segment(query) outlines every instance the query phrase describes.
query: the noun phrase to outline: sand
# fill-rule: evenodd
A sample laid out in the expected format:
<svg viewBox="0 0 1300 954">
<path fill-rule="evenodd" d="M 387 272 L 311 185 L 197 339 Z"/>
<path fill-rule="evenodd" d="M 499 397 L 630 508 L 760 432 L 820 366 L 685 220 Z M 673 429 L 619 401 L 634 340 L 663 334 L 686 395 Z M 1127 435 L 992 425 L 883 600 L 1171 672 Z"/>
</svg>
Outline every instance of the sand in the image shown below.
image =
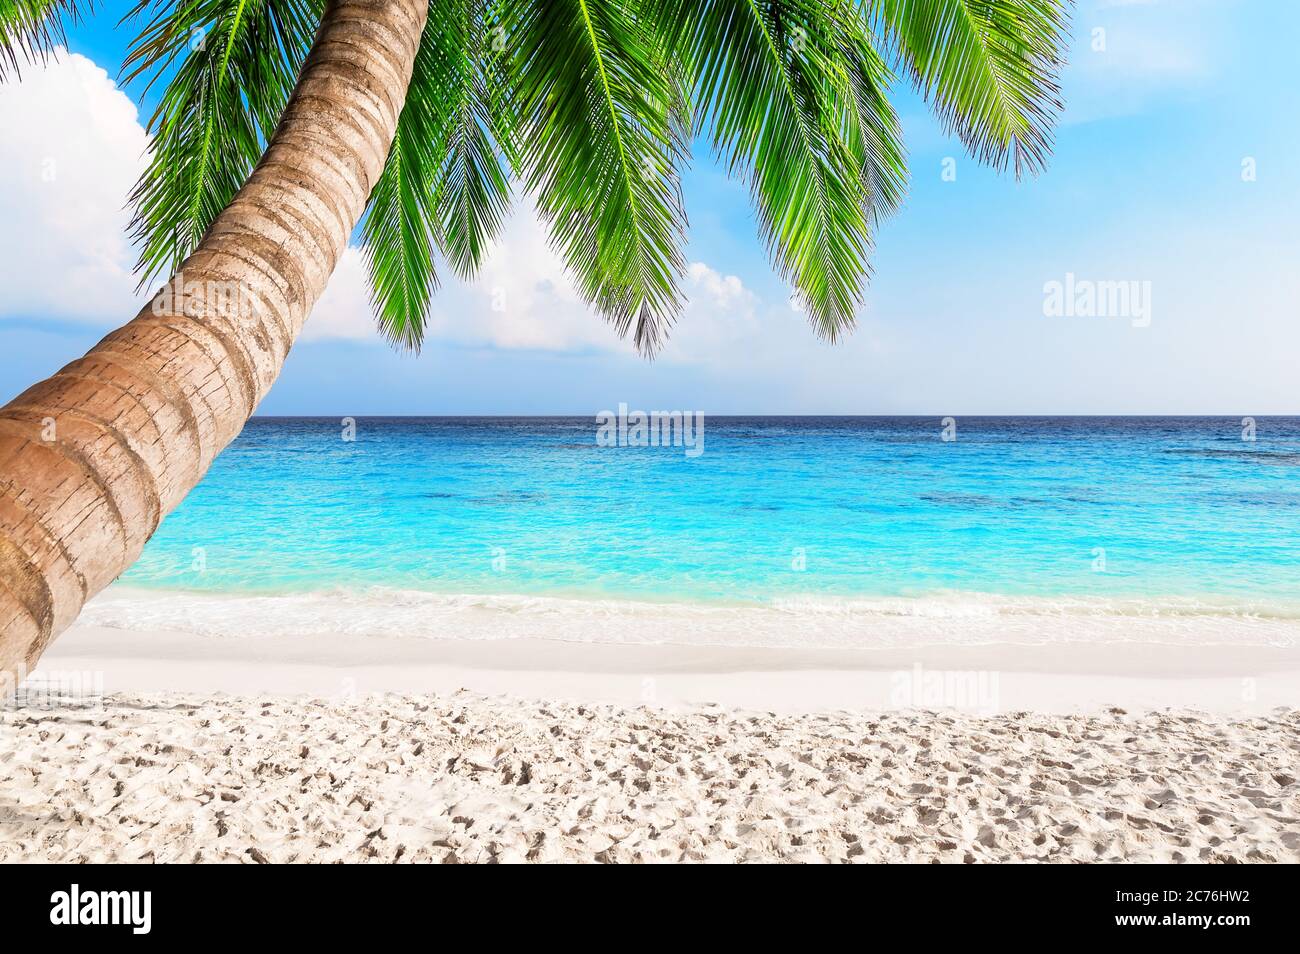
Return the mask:
<svg viewBox="0 0 1300 954">
<path fill-rule="evenodd" d="M 1278 703 L 1298 699 L 1295 650 L 1150 647 L 919 649 L 898 654 L 778 653 L 683 647 L 587 646 L 556 641 L 276 640 L 204 639 L 182 634 L 82 630 L 61 639 L 45 660 L 55 684 L 80 693 L 62 705 L 37 692 L 0 711 L 0 862 L 354 862 L 1049 861 L 1300 862 L 1300 711 Z"/>
<path fill-rule="evenodd" d="M 1300 712 L 1234 720 L 1179 713 L 1055 716 L 1027 713 L 984 718 L 930 713 L 774 715 L 705 707 L 688 711 L 527 701 L 459 693 L 448 696 L 400 694 L 351 702 L 139 694 L 111 695 L 101 711 L 6 712 L 0 724 L 6 744 L 0 774 L 0 861 L 153 862 L 677 862 L 1300 861 Z"/>
</svg>

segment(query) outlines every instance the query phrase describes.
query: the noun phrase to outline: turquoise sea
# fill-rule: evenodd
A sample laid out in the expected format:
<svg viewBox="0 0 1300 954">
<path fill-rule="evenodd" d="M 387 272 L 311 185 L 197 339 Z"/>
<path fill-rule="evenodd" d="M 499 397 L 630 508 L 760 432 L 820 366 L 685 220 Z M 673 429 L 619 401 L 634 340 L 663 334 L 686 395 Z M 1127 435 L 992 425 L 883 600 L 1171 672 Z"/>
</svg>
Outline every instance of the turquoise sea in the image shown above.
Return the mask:
<svg viewBox="0 0 1300 954">
<path fill-rule="evenodd" d="M 544 634 L 559 638 L 851 645 L 911 641 L 1102 638 L 1292 643 L 1300 620 L 1300 418 L 1157 418 L 958 418 L 947 427 L 939 417 L 705 417 L 702 454 L 679 447 L 611 447 L 598 445 L 596 418 L 359 418 L 352 429 L 340 418 L 255 418 L 185 502 L 163 524 L 136 566 L 88 609 L 89 621 L 118 626 L 153 625 L 211 633 L 303 633 L 325 628 L 362 634 L 481 638 Z"/>
</svg>

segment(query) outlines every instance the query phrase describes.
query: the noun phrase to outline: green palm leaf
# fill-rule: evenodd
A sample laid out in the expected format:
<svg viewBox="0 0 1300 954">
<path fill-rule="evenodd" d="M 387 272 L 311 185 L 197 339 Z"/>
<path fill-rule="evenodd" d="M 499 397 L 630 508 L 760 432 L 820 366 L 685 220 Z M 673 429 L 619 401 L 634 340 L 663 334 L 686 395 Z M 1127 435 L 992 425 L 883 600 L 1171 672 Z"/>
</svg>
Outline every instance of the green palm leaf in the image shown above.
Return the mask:
<svg viewBox="0 0 1300 954">
<path fill-rule="evenodd" d="M 502 38 L 491 35 L 482 4 L 473 0 L 454 0 L 454 17 L 449 22 L 452 44 L 448 87 L 453 94 L 446 140 L 446 160 L 434 185 L 444 251 L 454 270 L 464 279 L 474 274 L 492 240 L 499 234 L 509 204 L 510 186 L 503 165 L 508 156 L 514 156 L 513 119 L 509 114 L 503 67 L 505 45 Z"/>
<path fill-rule="evenodd" d="M 9 70 L 16 71 L 21 60 L 30 62 L 44 59 L 56 46 L 66 44 L 65 25 L 78 23 L 84 12 L 92 12 L 94 0 L 0 0 L 0 78 Z"/>
<path fill-rule="evenodd" d="M 148 125 L 154 136 L 151 162 L 133 192 L 133 236 L 140 245 L 141 287 L 158 273 L 174 269 L 197 244 L 213 219 L 229 202 L 251 172 L 283 110 L 319 20 L 321 0 L 182 0 L 159 7 L 134 43 L 124 63 L 126 82 L 147 75 L 146 89 L 165 75 L 168 79 L 159 104 Z M 143 14 L 152 0 L 141 0 L 131 15 Z"/>
<path fill-rule="evenodd" d="M 433 292 L 438 284 L 433 259 L 437 223 L 434 185 L 450 118 L 447 100 L 446 65 L 455 49 L 446 43 L 445 17 L 428 17 L 395 136 L 383 173 L 373 190 L 361 229 L 361 246 L 367 260 L 373 308 L 381 331 L 397 346 L 419 350 Z"/>
<path fill-rule="evenodd" d="M 1060 0 L 872 0 L 869 15 L 888 32 L 891 46 L 910 70 L 919 90 L 931 102 L 948 131 L 957 133 L 973 155 L 1001 170 L 1010 161 L 1018 178 L 1024 172 L 1035 174 L 1043 168 L 1052 145 L 1052 128 L 1061 106 L 1057 79 L 1063 64 L 1068 25 L 1068 5 Z"/>
<path fill-rule="evenodd" d="M 512 145 L 505 87 L 500 72 L 503 44 L 493 44 L 482 4 L 470 0 L 437 0 L 425 30 L 393 146 L 384 171 L 372 195 L 361 237 L 371 278 L 371 297 L 380 328 L 396 345 L 419 349 L 437 279 L 432 259 L 433 247 L 440 248 L 457 274 L 467 278 L 475 272 L 492 240 L 498 235 L 508 207 L 510 186 L 503 167 Z"/>
<path fill-rule="evenodd" d="M 863 190 L 873 225 L 897 210 L 905 194 L 907 182 L 905 150 L 903 146 L 901 125 L 886 92 L 895 78 L 877 50 L 877 43 L 865 20 L 852 18 L 842 8 L 840 15 L 845 26 L 842 44 L 842 65 L 852 91 L 851 105 L 854 121 L 845 132 L 846 143 L 852 154 L 858 157 Z"/>
<path fill-rule="evenodd" d="M 906 185 L 898 118 L 885 95 L 894 77 L 881 52 L 901 62 L 943 121 L 982 161 L 1036 173 L 1050 150 L 1067 21 L 1063 0 L 447 0 L 432 0 L 430 15 L 389 160 L 373 191 L 361 233 L 379 325 L 395 343 L 419 348 L 437 281 L 433 255 L 440 251 L 457 275 L 472 276 L 501 229 L 509 204 L 511 174 L 523 179 L 584 297 L 645 353 L 654 353 L 682 305 L 685 229 L 680 180 L 693 133 L 701 132 L 750 189 L 762 235 L 778 272 L 796 288 L 817 331 L 833 340 L 851 325 L 865 293 L 874 226 L 899 206 Z M 128 15 L 148 18 L 124 65 L 127 82 L 143 76 L 166 87 L 148 126 L 154 135 L 151 163 L 132 193 L 141 285 L 181 262 L 250 174 L 283 110 L 320 18 L 324 0 L 139 0 Z M 92 0 L 0 0 L 0 68 L 49 51 Z"/>
<path fill-rule="evenodd" d="M 662 41 L 655 28 L 652 5 L 638 0 L 561 0 L 553 3 L 513 4 L 506 37 L 512 52 L 524 179 L 549 227 L 552 242 L 574 274 L 579 291 L 624 335 L 630 332 L 642 353 L 653 354 L 682 305 L 680 282 L 684 269 L 685 219 L 678 171 L 688 156 L 688 129 L 681 124 L 681 90 L 664 59 Z"/>
<path fill-rule="evenodd" d="M 817 331 L 832 341 L 852 325 L 867 282 L 871 216 L 894 207 L 901 192 L 902 163 L 895 119 L 875 89 L 877 65 L 861 61 L 863 36 L 858 14 L 847 6 L 819 0 L 701 0 L 681 4 L 686 37 L 672 41 L 685 49 L 692 65 L 702 120 L 721 156 L 749 182 L 762 234 L 780 274 L 795 286 Z"/>
<path fill-rule="evenodd" d="M 381 331 L 396 345 L 418 350 L 421 343 L 431 297 L 437 283 L 429 225 L 431 212 L 427 178 L 424 174 L 425 150 L 409 128 L 399 125 L 384 171 L 372 193 L 368 210 L 362 226 L 361 243 L 369 272 L 373 307 Z"/>
</svg>

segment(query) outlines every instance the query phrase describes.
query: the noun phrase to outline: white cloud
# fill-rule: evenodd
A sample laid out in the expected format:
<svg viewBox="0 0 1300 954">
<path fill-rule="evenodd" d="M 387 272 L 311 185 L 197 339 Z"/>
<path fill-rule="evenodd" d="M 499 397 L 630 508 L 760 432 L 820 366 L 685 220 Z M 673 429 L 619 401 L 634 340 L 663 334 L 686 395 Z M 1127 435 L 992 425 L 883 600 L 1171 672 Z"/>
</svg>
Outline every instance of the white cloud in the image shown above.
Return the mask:
<svg viewBox="0 0 1300 954">
<path fill-rule="evenodd" d="M 339 339 L 375 339 L 378 333 L 370 305 L 368 279 L 363 253 L 355 247 L 349 247 L 344 251 L 324 293 L 317 303 L 303 328 L 300 340 Z"/>
<path fill-rule="evenodd" d="M 5 177 L 0 198 L 0 261 L 4 262 L 5 281 L 0 286 L 0 316 L 53 317 L 114 325 L 129 320 L 140 306 L 131 272 L 135 257 L 125 230 L 129 221 L 128 194 L 145 165 L 148 136 L 138 121 L 136 106 L 97 65 L 85 57 L 60 50 L 46 63 L 23 67 L 20 80 L 12 77 L 0 85 L 0 165 Z"/>
<path fill-rule="evenodd" d="M 632 343 L 623 339 L 583 301 L 560 259 L 549 247 L 544 226 L 530 209 L 513 216 L 473 282 L 463 283 L 440 264 L 441 288 L 435 293 L 426 340 L 514 350 L 633 352 Z M 689 264 L 683 285 L 688 301 L 664 355 L 667 360 L 696 360 L 710 353 L 725 354 L 725 346 L 752 335 L 758 300 L 736 275 L 723 275 L 700 261 Z M 373 339 L 376 333 L 368 296 L 368 281 L 362 252 L 349 247 L 305 327 L 302 339 Z M 679 345 L 675 338 L 690 339 Z"/>
<path fill-rule="evenodd" d="M 466 286 L 444 269 L 444 285 L 435 301 L 430 336 L 465 343 L 491 345 L 507 349 L 574 350 L 630 350 L 630 344 L 620 341 L 613 328 L 593 314 L 580 297 L 559 256 L 550 249 L 545 227 L 530 207 L 515 212 L 475 279 Z"/>
<path fill-rule="evenodd" d="M 717 361 L 729 362 L 737 360 L 744 352 L 740 349 L 753 347 L 756 338 L 762 335 L 759 314 L 762 301 L 735 275 L 724 275 L 702 262 L 693 262 L 688 267 L 686 284 L 687 304 L 678 320 L 663 351 L 663 360 L 702 363 Z"/>
<path fill-rule="evenodd" d="M 754 295 L 746 289 L 740 278 L 734 275 L 722 275 L 704 263 L 694 262 L 688 266 L 687 274 L 692 287 L 703 295 L 712 306 L 728 311 L 739 310 L 746 310 L 751 312 L 756 299 Z"/>
<path fill-rule="evenodd" d="M 442 262 L 438 263 L 440 286 L 434 295 L 426 338 L 474 346 L 561 351 L 583 349 L 620 350 L 624 347 L 611 328 L 588 311 L 572 284 L 559 258 L 549 249 L 544 228 L 533 213 L 521 213 L 513 216 L 473 282 L 463 283 Z M 369 289 L 363 253 L 355 247 L 346 250 L 325 292 L 304 328 L 303 339 L 374 339 L 377 333 L 369 301 Z"/>
</svg>

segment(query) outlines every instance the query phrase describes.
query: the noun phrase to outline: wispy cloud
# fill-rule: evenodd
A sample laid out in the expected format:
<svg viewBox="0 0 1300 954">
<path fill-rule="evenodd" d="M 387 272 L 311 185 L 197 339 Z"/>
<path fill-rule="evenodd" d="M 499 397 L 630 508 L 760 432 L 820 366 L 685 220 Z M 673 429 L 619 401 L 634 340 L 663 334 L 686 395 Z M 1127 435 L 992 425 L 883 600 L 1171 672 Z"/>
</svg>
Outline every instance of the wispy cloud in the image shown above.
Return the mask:
<svg viewBox="0 0 1300 954">
<path fill-rule="evenodd" d="M 1221 22 L 1220 5 L 1204 0 L 1180 0 L 1171 4 L 1154 0 L 1101 0 L 1075 12 L 1075 36 L 1064 80 L 1067 109 L 1062 121 L 1068 124 L 1141 113 L 1171 94 L 1201 87 L 1222 69 L 1227 31 Z"/>
</svg>

